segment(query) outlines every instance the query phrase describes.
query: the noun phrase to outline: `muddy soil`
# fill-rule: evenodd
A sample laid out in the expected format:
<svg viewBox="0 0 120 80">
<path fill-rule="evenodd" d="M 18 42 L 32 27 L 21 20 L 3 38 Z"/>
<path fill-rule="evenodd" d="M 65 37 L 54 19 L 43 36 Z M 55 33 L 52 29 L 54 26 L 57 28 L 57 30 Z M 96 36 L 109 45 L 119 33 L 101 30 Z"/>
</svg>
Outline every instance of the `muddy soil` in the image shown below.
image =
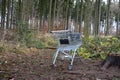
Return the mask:
<svg viewBox="0 0 120 80">
<path fill-rule="evenodd" d="M 1 55 L 0 56 L 0 80 L 120 80 L 120 69 L 117 67 L 110 67 L 109 69 L 103 70 L 102 71 L 100 63 L 101 65 L 102 60 L 91 60 L 81 59 L 81 62 L 77 61 L 77 58 L 75 58 L 74 65 L 72 70 L 68 70 L 68 66 L 70 62 L 71 61 L 67 60 L 62 61 L 59 57 L 57 60 L 56 65 L 57 65 L 54 69 L 52 65 L 51 66 L 52 60 L 52 58 L 55 51 L 56 50 L 48 49 L 42 49 L 40 50 L 35 50 L 27 51 L 24 53 L 10 53 L 8 52 Z"/>
</svg>

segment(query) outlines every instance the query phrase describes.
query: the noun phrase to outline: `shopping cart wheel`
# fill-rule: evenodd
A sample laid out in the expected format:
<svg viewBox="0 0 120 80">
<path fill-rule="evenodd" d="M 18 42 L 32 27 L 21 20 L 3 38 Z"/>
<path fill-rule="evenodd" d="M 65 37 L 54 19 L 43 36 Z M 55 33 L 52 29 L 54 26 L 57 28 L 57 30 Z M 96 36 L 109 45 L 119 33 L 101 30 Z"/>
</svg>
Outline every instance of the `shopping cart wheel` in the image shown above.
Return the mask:
<svg viewBox="0 0 120 80">
<path fill-rule="evenodd" d="M 51 67 L 54 68 L 56 67 L 56 64 L 52 64 Z"/>
<path fill-rule="evenodd" d="M 79 56 L 78 61 L 79 62 L 81 62 L 81 58 Z"/>
<path fill-rule="evenodd" d="M 70 57 L 69 60 L 72 61 L 72 57 Z"/>
<path fill-rule="evenodd" d="M 72 65 L 69 65 L 68 69 L 71 70 L 72 70 Z"/>
<path fill-rule="evenodd" d="M 64 56 L 61 57 L 62 59 L 63 62 L 65 58 Z"/>
</svg>

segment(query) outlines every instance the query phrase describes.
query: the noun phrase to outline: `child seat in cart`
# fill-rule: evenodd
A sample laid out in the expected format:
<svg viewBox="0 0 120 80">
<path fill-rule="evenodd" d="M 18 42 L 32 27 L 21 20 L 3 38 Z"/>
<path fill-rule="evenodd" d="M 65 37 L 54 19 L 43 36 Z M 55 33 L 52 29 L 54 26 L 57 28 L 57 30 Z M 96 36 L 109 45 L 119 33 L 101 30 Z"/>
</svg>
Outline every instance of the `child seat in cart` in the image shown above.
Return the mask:
<svg viewBox="0 0 120 80">
<path fill-rule="evenodd" d="M 66 57 L 70 59 L 70 65 L 68 67 L 69 70 L 73 69 L 72 68 L 75 56 L 77 53 L 77 49 L 81 46 L 82 42 L 81 36 L 80 33 L 72 32 L 69 30 L 59 30 L 57 31 L 52 31 L 52 33 L 57 43 L 58 44 L 57 49 L 53 57 L 53 63 L 52 61 L 53 66 L 56 66 L 56 62 L 57 58 L 59 55 L 60 54 L 62 54 L 62 57 L 61 57 L 64 61 L 64 57 L 65 59 Z"/>
</svg>

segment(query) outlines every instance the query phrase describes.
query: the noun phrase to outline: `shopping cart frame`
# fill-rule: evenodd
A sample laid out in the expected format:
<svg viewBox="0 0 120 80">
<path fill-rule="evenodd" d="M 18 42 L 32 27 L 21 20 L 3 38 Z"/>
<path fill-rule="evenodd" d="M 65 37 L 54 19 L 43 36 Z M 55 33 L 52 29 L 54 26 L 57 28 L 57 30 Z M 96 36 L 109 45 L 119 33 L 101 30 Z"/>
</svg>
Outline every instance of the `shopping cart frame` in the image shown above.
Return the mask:
<svg viewBox="0 0 120 80">
<path fill-rule="evenodd" d="M 53 61 L 52 64 L 55 68 L 56 64 L 56 60 L 59 54 L 60 54 L 64 55 L 62 56 L 62 60 L 64 60 L 64 58 L 69 58 L 70 60 L 71 61 L 69 66 L 68 67 L 69 70 L 73 69 L 72 68 L 75 56 L 77 53 L 77 49 L 81 46 L 82 42 L 82 39 L 80 33 L 72 32 L 69 30 L 60 30 L 56 31 L 52 31 L 52 33 L 57 43 L 58 44 L 57 49 L 53 57 Z"/>
</svg>

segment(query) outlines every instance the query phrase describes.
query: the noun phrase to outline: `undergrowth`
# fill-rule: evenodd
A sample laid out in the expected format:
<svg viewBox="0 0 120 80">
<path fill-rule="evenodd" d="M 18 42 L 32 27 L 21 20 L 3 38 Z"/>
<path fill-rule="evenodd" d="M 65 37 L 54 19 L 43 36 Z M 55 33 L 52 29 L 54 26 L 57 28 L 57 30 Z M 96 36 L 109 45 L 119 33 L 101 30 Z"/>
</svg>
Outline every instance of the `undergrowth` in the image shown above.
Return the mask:
<svg viewBox="0 0 120 80">
<path fill-rule="evenodd" d="M 7 42 L 3 44 L 4 43 L 0 42 L 0 53 L 5 53 L 3 52 L 8 51 L 16 53 L 21 53 L 24 48 L 32 48 L 30 47 L 40 49 L 47 47 L 56 47 L 57 45 L 54 39 L 51 35 L 46 33 L 47 34 L 38 34 L 31 31 L 29 29 L 27 32 L 25 28 L 25 31 L 23 30 L 20 31 L 18 39 L 18 43 L 17 41 L 14 41 L 15 40 L 17 39 L 13 39 L 13 41 L 10 39 L 10 41 L 14 42 L 13 44 L 11 43 L 12 44 L 7 43 L 9 42 L 8 40 Z M 77 50 L 80 56 L 82 56 L 84 58 L 99 59 L 105 59 L 108 54 L 113 53 L 120 53 L 120 42 L 119 38 L 115 37 L 106 37 L 102 38 L 100 37 L 96 39 L 92 38 L 90 38 L 86 41 L 87 40 L 83 38 L 82 41 L 82 46 Z"/>
<path fill-rule="evenodd" d="M 115 54 L 120 53 L 120 40 L 117 38 L 116 37 L 104 38 L 99 37 L 98 39 L 90 38 L 88 39 L 90 40 L 85 41 L 83 37 L 83 44 L 79 49 L 78 51 L 81 56 L 85 58 L 100 59 L 105 59 L 108 54 L 113 53 L 117 53 Z"/>
</svg>

